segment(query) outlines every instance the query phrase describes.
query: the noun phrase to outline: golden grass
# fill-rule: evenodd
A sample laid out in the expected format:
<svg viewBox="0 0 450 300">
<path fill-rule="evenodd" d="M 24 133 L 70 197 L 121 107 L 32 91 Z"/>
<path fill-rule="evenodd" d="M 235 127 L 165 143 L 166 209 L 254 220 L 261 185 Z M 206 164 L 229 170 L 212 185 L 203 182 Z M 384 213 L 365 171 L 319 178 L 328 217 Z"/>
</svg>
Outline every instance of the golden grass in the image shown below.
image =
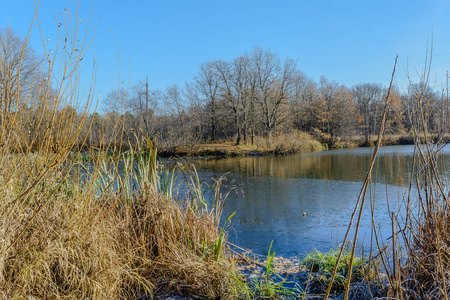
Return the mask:
<svg viewBox="0 0 450 300">
<path fill-rule="evenodd" d="M 0 204 L 0 238 L 3 242 L 0 257 L 0 295 L 6 299 L 13 298 L 34 297 L 42 299 L 133 299 L 143 295 L 151 296 L 172 294 L 193 295 L 204 299 L 237 297 L 239 291 L 235 291 L 235 267 L 232 261 L 227 260 L 222 246 L 222 259 L 217 259 L 212 251 L 205 250 L 219 240 L 217 215 L 207 210 L 199 210 L 186 206 L 157 192 L 150 192 L 143 196 L 135 196 L 130 206 L 121 195 L 96 195 L 88 183 L 80 186 L 70 178 L 62 185 L 57 173 L 46 177 L 44 194 L 41 186 L 31 193 L 27 201 L 33 205 L 22 202 L 12 208 L 10 199 L 15 199 L 18 182 L 2 182 L 0 188 L 8 196 Z M 52 199 L 44 199 L 51 190 Z M 47 201 L 43 206 L 40 201 Z"/>
<path fill-rule="evenodd" d="M 86 123 L 92 98 L 90 92 L 84 100 L 81 116 L 74 113 L 80 106 L 78 86 L 81 72 L 81 63 L 89 38 L 79 36 L 81 21 L 75 4 L 75 11 L 65 12 L 59 37 L 61 48 L 45 53 L 44 72 L 33 74 L 34 83 L 26 85 L 15 85 L 17 98 L 8 93 L 2 98 L 10 109 L 0 112 L 0 299 L 128 299 L 162 297 L 173 294 L 209 299 L 214 298 L 236 298 L 240 293 L 234 263 L 226 257 L 222 244 L 224 237 L 218 229 L 221 205 L 201 209 L 185 204 L 199 199 L 191 199 L 197 192 L 192 190 L 184 199 L 168 198 L 169 192 L 157 188 L 158 180 L 156 154 L 150 143 L 127 156 L 114 151 L 112 160 L 95 154 L 107 150 L 107 145 L 116 145 L 122 136 L 123 124 L 118 121 L 114 135 L 101 137 L 105 149 L 90 149 L 94 161 L 83 166 L 79 159 L 81 150 L 88 135 L 82 134 L 82 128 L 87 128 L 87 134 L 92 124 Z M 129 169 L 119 171 L 119 159 L 124 160 L 137 156 L 141 160 L 128 162 Z M 10 78 L 9 87 L 20 81 L 21 73 L 17 72 Z M 131 189 L 130 177 L 140 179 L 139 189 Z M 17 59 L 21 62 L 26 44 L 26 39 Z"/>
<path fill-rule="evenodd" d="M 162 298 L 175 294 L 205 299 L 249 297 L 247 288 L 238 278 L 234 262 L 226 256 L 222 233 L 218 227 L 222 205 L 216 201 L 216 206 L 209 208 L 195 184 L 185 199 L 168 198 L 157 182 L 155 153 L 148 142 L 147 147 L 140 148 L 131 156 L 146 157 L 150 150 L 150 160 L 141 160 L 150 171 L 150 176 L 142 179 L 143 169 L 134 171 L 134 161 L 126 172 L 118 171 L 118 160 L 109 174 L 104 168 L 106 158 L 91 153 L 96 159 L 89 167 L 89 174 L 75 173 L 80 153 L 74 151 L 76 145 L 82 148 L 87 137 L 81 133 L 84 126 L 90 129 L 91 125 L 86 123 L 92 95 L 88 94 L 82 114 L 76 118 L 71 110 L 79 108 L 78 87 L 81 60 L 85 54 L 85 37 L 78 38 L 78 14 L 71 20 L 69 11 L 60 34 L 61 49 L 54 49 L 55 56 L 44 53 L 49 60 L 42 73 L 33 74 L 34 83 L 20 86 L 20 69 L 9 78 L 6 87 L 17 83 L 15 96 L 8 92 L 0 107 L 9 107 L 0 114 L 0 298 L 7 299 L 110 299 Z M 406 211 L 406 221 L 401 231 L 397 230 L 399 216 L 392 214 L 392 250 L 388 253 L 379 248 L 388 279 L 387 296 L 399 298 L 447 298 L 449 281 L 450 253 L 449 196 L 441 181 L 442 170 L 437 162 L 438 152 L 433 149 L 433 142 L 427 135 L 422 102 L 418 101 L 415 135 L 416 143 L 427 146 L 411 174 L 416 177 L 419 209 Z M 280 154 L 288 154 L 323 150 L 323 146 L 306 133 L 294 132 L 284 135 L 274 136 L 272 140 L 257 138 L 256 151 Z M 102 145 L 120 145 L 124 125 L 118 120 L 112 135 L 102 137 Z M 217 151 L 242 153 L 254 149 L 226 144 Z M 141 176 L 140 190 L 132 190 L 127 176 Z M 26 46 L 26 40 L 17 58 L 22 61 Z M 349 265 L 352 265 L 355 248 L 353 244 Z M 409 196 L 405 202 L 409 209 L 413 199 Z M 116 152 L 111 157 L 127 159 Z M 53 70 L 56 61 L 63 63 Z M 405 246 L 404 255 L 398 250 Z M 369 173 L 365 188 L 371 179 Z M 350 280 L 346 287 L 348 297 Z"/>
<path fill-rule="evenodd" d="M 352 250 L 352 258 L 356 248 L 357 233 L 363 205 L 368 191 L 372 190 L 372 169 L 380 144 L 399 143 L 402 138 L 407 142 L 413 141 L 415 145 L 409 180 L 403 194 L 403 199 L 394 205 L 389 205 L 387 212 L 391 219 L 391 237 L 381 236 L 375 225 L 378 216 L 372 208 L 371 215 L 373 224 L 371 254 L 368 260 L 376 262 L 380 266 L 374 270 L 378 273 L 378 279 L 366 282 L 366 292 L 375 287 L 376 294 L 387 299 L 448 299 L 450 280 L 450 200 L 448 190 L 449 183 L 447 177 L 448 166 L 441 154 L 442 148 L 448 144 L 448 134 L 450 110 L 448 96 L 432 108 L 439 109 L 442 113 L 437 134 L 431 134 L 428 129 L 430 100 L 427 95 L 430 59 L 426 64 L 420 85 L 411 85 L 409 118 L 412 128 L 409 137 L 390 136 L 382 140 L 386 109 L 389 99 L 388 94 L 378 137 L 371 160 L 370 168 L 354 210 L 348 229 L 349 230 L 359 208 Z M 344 299 L 374 298 L 374 294 L 362 294 L 351 287 L 361 287 L 362 282 L 352 283 L 350 271 L 346 281 L 346 291 Z M 327 300 L 332 287 L 333 277 L 324 298 Z M 375 201 L 374 196 L 370 195 L 371 206 Z M 333 278 L 339 265 L 336 263 Z M 344 241 L 346 241 L 349 231 L 347 231 Z"/>
<path fill-rule="evenodd" d="M 262 139 L 261 143 L 262 147 L 266 151 L 271 152 L 275 154 L 284 154 L 282 155 L 292 154 L 312 152 L 321 151 L 327 149 L 322 144 L 315 140 L 314 140 L 312 136 L 304 132 L 299 131 L 295 131 L 290 133 L 276 136 L 270 141 L 267 139 Z"/>
<path fill-rule="evenodd" d="M 259 137 L 255 138 L 253 146 L 251 143 L 237 145 L 231 141 L 222 141 L 214 143 L 204 143 L 193 149 L 188 149 L 184 147 L 179 147 L 170 151 L 163 151 L 163 155 L 167 155 L 172 156 L 176 155 L 199 156 L 241 156 L 259 154 L 268 155 L 266 154 L 284 155 L 304 153 L 314 152 L 326 150 L 326 147 L 316 140 L 310 135 L 304 132 L 298 131 L 294 131 L 286 134 L 278 134 L 273 137 L 271 142 L 267 137 Z"/>
</svg>

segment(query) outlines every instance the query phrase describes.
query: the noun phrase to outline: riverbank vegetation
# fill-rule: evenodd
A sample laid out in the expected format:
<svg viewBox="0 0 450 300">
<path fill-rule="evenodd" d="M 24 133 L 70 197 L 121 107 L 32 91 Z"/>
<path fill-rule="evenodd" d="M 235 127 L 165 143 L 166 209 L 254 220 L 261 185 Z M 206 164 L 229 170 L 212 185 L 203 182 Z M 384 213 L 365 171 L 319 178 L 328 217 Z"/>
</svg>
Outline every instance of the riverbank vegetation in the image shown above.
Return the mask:
<svg viewBox="0 0 450 300">
<path fill-rule="evenodd" d="M 225 233 L 218 230 L 222 206 L 218 187 L 216 201 L 209 205 L 203 197 L 201 187 L 192 186 L 184 198 L 177 199 L 172 193 L 170 182 L 156 175 L 155 151 L 149 150 L 150 155 L 143 155 L 134 168 L 131 154 L 125 163 L 130 168 L 120 172 L 112 168 L 118 161 L 99 162 L 84 176 L 77 176 L 60 164 L 49 165 L 50 161 L 43 155 L 10 155 L 7 163 L 3 163 L 0 189 L 3 195 L 1 204 L 2 245 L 1 252 L 0 289 L 3 298 L 35 297 L 45 299 L 61 298 L 92 299 L 129 299 L 163 297 L 175 293 L 181 295 L 193 295 L 205 299 L 221 297 L 236 298 L 246 291 L 238 288 L 240 280 L 234 263 L 227 258 L 223 242 L 226 238 Z M 150 168 L 148 172 L 135 172 L 143 165 Z M 104 163 L 110 166 L 107 171 L 101 167 Z"/>
<path fill-rule="evenodd" d="M 257 139 L 254 145 L 248 144 L 243 144 L 237 145 L 233 142 L 219 141 L 215 142 L 203 143 L 191 148 L 183 147 L 177 147 L 173 149 L 163 149 L 159 156 L 165 157 L 178 156 L 222 156 L 249 156 L 272 155 L 284 155 L 322 151 L 327 149 L 327 147 L 316 140 L 310 135 L 304 132 L 299 131 L 295 131 L 287 134 L 278 135 L 270 141 L 266 138 L 262 137 Z"/>
<path fill-rule="evenodd" d="M 117 130 L 108 149 L 113 155 L 97 156 L 98 150 L 89 148 L 95 158 L 88 163 L 80 163 L 81 152 L 95 125 L 88 112 L 93 95 L 81 99 L 77 90 L 86 37 L 77 36 L 78 28 L 69 22 L 78 20 L 77 16 L 72 20 L 68 11 L 59 25 L 61 48 L 44 56 L 49 59 L 38 60 L 32 53 L 25 39 L 19 38 L 9 29 L 1 31 L 0 74 L 0 275 L 0 299 L 164 299 L 173 294 L 195 296 L 202 299 L 248 297 L 234 262 L 226 253 L 226 232 L 219 227 L 223 199 L 218 182 L 216 186 L 216 196 L 213 202 L 207 202 L 203 194 L 203 186 L 194 184 L 199 180 L 193 177 L 192 184 L 184 195 L 176 195 L 170 175 L 158 169 L 156 151 L 150 139 L 144 136 L 126 152 L 114 148 L 122 130 Z M 82 102 L 85 108 L 78 112 L 73 107 L 81 107 Z"/>
<path fill-rule="evenodd" d="M 129 90 L 112 91 L 103 101 L 104 114 L 91 115 L 96 124 L 92 131 L 89 142 L 97 146 L 102 145 L 102 135 L 111 130 L 107 125 L 111 119 L 123 121 L 125 138 L 134 143 L 133 130 L 141 129 L 155 140 L 161 151 L 195 153 L 206 144 L 226 142 L 276 153 L 278 149 L 289 149 L 287 153 L 304 150 L 286 143 L 280 146 L 280 140 L 292 140 L 292 136 L 302 131 L 295 139 L 298 145 L 310 137 L 331 149 L 363 145 L 368 146 L 375 140 L 380 125 L 387 88 L 375 83 L 364 83 L 349 87 L 321 78 L 319 82 L 314 81 L 301 72 L 294 60 L 290 59 L 283 61 L 274 53 L 269 50 L 257 48 L 230 61 L 212 61 L 202 64 L 196 77 L 184 87 L 170 86 L 164 91 L 150 89 L 151 83 L 139 82 Z M 386 117 L 385 134 L 392 137 L 391 144 L 412 143 L 411 120 L 407 116 L 416 97 L 411 88 L 406 91 L 393 87 Z M 429 104 L 425 112 L 430 133 L 437 133 L 440 115 L 435 111 L 446 106 L 443 94 L 428 87 L 426 91 Z"/>
<path fill-rule="evenodd" d="M 408 183 L 399 202 L 395 207 L 388 206 L 388 212 L 391 218 L 391 236 L 386 239 L 373 224 L 371 240 L 372 244 L 368 261 L 375 259 L 381 264 L 376 273 L 385 275 L 384 279 L 378 282 L 378 290 L 384 291 L 382 296 L 397 299 L 448 299 L 449 274 L 448 227 L 448 179 L 445 174 L 448 167 L 439 152 L 450 142 L 448 137 L 450 109 L 448 103 L 448 82 L 442 93 L 443 105 L 433 107 L 434 115 L 439 116 L 437 128 L 431 129 L 430 124 L 432 117 L 429 110 L 431 103 L 429 90 L 431 55 L 429 55 L 420 78 L 420 84 L 411 84 L 410 89 L 414 97 L 408 112 L 415 149 Z M 369 205 L 372 209 L 371 218 L 374 225 L 378 216 L 374 211 L 375 194 L 371 194 L 377 183 L 372 181 L 372 172 L 376 172 L 374 165 L 383 137 L 390 98 L 388 93 L 376 145 L 374 149 L 368 173 L 358 198 L 343 243 L 348 241 L 350 229 L 355 229 L 348 268 L 349 272 L 345 279 L 345 299 L 351 298 L 352 290 L 352 267 L 359 265 L 355 256 L 358 231 L 364 205 Z M 347 256 L 345 246 L 342 245 L 324 299 L 329 297 L 334 281 L 339 278 L 339 262 Z M 370 292 L 372 283 L 368 282 L 364 298 L 371 299 L 375 295 Z M 389 204 L 389 195 L 385 196 Z"/>
<path fill-rule="evenodd" d="M 379 134 L 375 145 L 374 160 L 384 134 L 410 137 L 417 145 L 408 188 L 401 209 L 391 212 L 392 237 L 381 237 L 375 228 L 369 257 L 356 258 L 356 244 L 326 254 L 312 253 L 302 261 L 315 277 L 307 277 L 306 286 L 296 286 L 297 296 L 305 297 L 308 285 L 325 293 L 344 291 L 347 299 L 353 288 L 365 284 L 370 288 L 366 298 L 374 297 L 373 288 L 384 297 L 419 299 L 447 298 L 449 283 L 449 194 L 443 175 L 447 168 L 440 160 L 439 152 L 448 141 L 449 116 L 448 93 L 437 94 L 428 85 L 429 73 L 425 72 L 421 82 L 402 92 L 391 85 L 389 90 L 375 84 L 362 84 L 349 88 L 322 78 L 318 84 L 309 79 L 298 69 L 295 61 L 288 59 L 283 62 L 271 51 L 258 48 L 229 62 L 217 61 L 204 63 L 195 79 L 183 89 L 173 86 L 164 91 L 150 91 L 146 82 L 139 83 L 131 89 L 112 92 L 105 100 L 104 113 L 91 113 L 92 94 L 81 98 L 78 88 L 81 62 L 85 53 L 87 36 L 79 38 L 77 27 L 66 26 L 60 36 L 60 49 L 38 55 L 27 45 L 27 38 L 18 37 L 9 27 L 1 31 L 0 68 L 0 241 L 0 294 L 2 298 L 83 299 L 161 299 L 174 295 L 195 297 L 200 299 L 273 297 L 293 293 L 275 281 L 274 252 L 270 248 L 265 265 L 265 277 L 252 283 L 241 274 L 237 263 L 243 256 L 232 252 L 227 241 L 228 221 L 221 223 L 224 195 L 219 182 L 215 183 L 213 200 L 206 200 L 203 186 L 193 172 L 185 171 L 187 190 L 181 195 L 173 188 L 174 174 L 158 169 L 157 146 L 165 151 L 196 153 L 230 151 L 225 145 L 246 153 L 262 151 L 283 154 L 321 150 L 324 144 L 334 147 L 349 145 L 362 137 L 362 143 L 371 144 L 372 134 Z M 371 181 L 371 169 L 355 207 L 354 216 L 361 212 Z M 80 159 L 84 151 L 92 155 L 86 160 Z"/>
<path fill-rule="evenodd" d="M 112 91 L 103 101 L 103 114 L 95 113 L 88 117 L 93 123 L 87 143 L 100 148 L 114 133 L 114 124 L 121 122 L 124 129 L 124 138 L 131 143 L 136 143 L 134 132 L 142 131 L 154 139 L 163 154 L 203 154 L 210 144 L 232 144 L 271 153 L 291 153 L 308 150 L 308 146 L 297 146 L 312 138 L 330 148 L 368 146 L 376 139 L 383 109 L 383 99 L 387 89 L 378 84 L 368 83 L 348 87 L 322 78 L 318 84 L 301 72 L 293 60 L 280 61 L 279 57 L 271 51 L 257 48 L 251 52 L 244 54 L 230 62 L 218 61 L 204 63 L 196 77 L 183 88 L 176 86 L 167 87 L 166 91 L 150 90 L 148 82 L 139 82 L 129 90 Z M 407 115 L 416 97 L 411 89 L 402 92 L 393 86 L 391 98 L 386 117 L 385 134 L 391 137 L 390 144 L 413 143 L 411 121 Z M 425 112 L 430 133 L 437 133 L 440 115 L 435 112 L 445 106 L 443 95 L 428 87 L 426 91 L 430 104 Z M 279 144 L 282 139 L 291 141 L 294 134 L 296 145 L 291 143 Z M 237 146 L 233 153 L 240 154 Z"/>
<path fill-rule="evenodd" d="M 2 86 L 3 111 L 13 111 L 16 104 L 8 99 L 15 99 L 17 90 L 25 97 L 24 91 L 28 91 L 28 104 L 20 116 L 24 120 L 13 146 L 18 152 L 24 149 L 36 149 L 42 141 L 47 124 L 59 119 L 71 119 L 72 124 L 79 127 L 80 135 L 73 144 L 86 150 L 90 148 L 126 148 L 142 139 L 144 134 L 150 137 L 163 155 L 206 155 L 213 145 L 237 145 L 226 149 L 239 156 L 247 150 L 264 153 L 287 154 L 322 149 L 317 145 L 312 145 L 311 138 L 330 149 L 372 144 L 378 134 L 387 88 L 375 83 L 362 83 L 349 87 L 322 77 L 317 83 L 302 72 L 294 59 L 281 60 L 277 54 L 269 50 L 256 48 L 229 61 L 216 60 L 202 63 L 195 78 L 186 78 L 187 82 L 184 87 L 174 85 L 162 90 L 151 89 L 152 83 L 144 80 L 136 83 L 129 83 L 131 88 L 112 91 L 100 101 L 97 112 L 93 112 L 93 106 L 84 112 L 78 102 L 69 103 L 52 114 L 52 107 L 39 105 L 37 89 L 48 84 L 47 93 L 56 93 L 48 69 L 54 62 L 54 52 L 40 55 L 29 46 L 23 47 L 25 40 L 8 27 L 2 31 L 1 38 L 6 46 L 2 48 L 3 65 L 15 72 L 5 74 Z M 386 115 L 385 135 L 392 137 L 389 141 L 393 144 L 413 142 L 413 126 L 409 117 L 414 102 L 418 100 L 414 90 L 422 87 L 420 83 L 402 91 L 393 85 Z M 443 88 L 426 86 L 424 92 L 429 102 L 424 111 L 427 121 L 427 129 L 430 134 L 438 134 L 443 110 L 446 104 Z M 20 89 L 13 79 L 17 74 L 20 61 Z M 74 47 L 80 65 L 85 54 Z M 72 41 L 63 39 L 62 45 Z"/>
<path fill-rule="evenodd" d="M 381 251 L 384 264 L 384 268 L 389 277 L 391 289 L 390 295 L 397 298 L 428 299 L 436 298 L 449 299 L 449 272 L 449 240 L 448 213 L 449 209 L 448 192 L 449 181 L 446 175 L 448 166 L 442 158 L 441 149 L 449 143 L 448 132 L 450 125 L 450 117 L 448 91 L 448 81 L 443 93 L 447 105 L 441 109 L 436 109 L 435 113 L 440 115 L 438 135 L 431 136 L 429 126 L 430 116 L 426 113 L 429 100 L 427 91 L 430 80 L 430 74 L 431 56 L 429 56 L 421 76 L 421 85 L 412 87 L 417 100 L 413 104 L 409 115 L 414 133 L 415 153 L 407 189 L 404 198 L 403 207 L 397 211 L 391 211 L 392 230 L 391 251 L 387 252 Z"/>
</svg>

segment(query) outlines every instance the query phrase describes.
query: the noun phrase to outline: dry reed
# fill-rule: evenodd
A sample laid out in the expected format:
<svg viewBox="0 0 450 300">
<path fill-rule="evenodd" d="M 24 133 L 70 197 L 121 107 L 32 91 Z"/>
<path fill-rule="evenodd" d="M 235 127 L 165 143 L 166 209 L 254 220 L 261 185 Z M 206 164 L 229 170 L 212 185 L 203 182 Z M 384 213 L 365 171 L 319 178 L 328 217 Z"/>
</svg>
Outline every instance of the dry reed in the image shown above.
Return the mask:
<svg viewBox="0 0 450 300">
<path fill-rule="evenodd" d="M 88 172 L 83 173 L 78 158 L 87 136 L 81 134 L 83 126 L 89 128 L 93 125 L 86 123 L 88 112 L 93 102 L 91 92 L 83 101 L 84 106 L 80 115 L 76 112 L 80 106 L 78 87 L 81 74 L 81 62 L 88 46 L 88 26 L 85 36 L 79 37 L 80 18 L 76 7 L 67 11 L 59 33 L 61 48 L 54 50 L 55 57 L 45 48 L 44 72 L 32 73 L 33 83 L 21 86 L 16 84 L 16 98 L 2 89 L 7 103 L 0 103 L 6 109 L 2 111 L 0 122 L 0 231 L 0 298 L 7 299 L 25 298 L 32 299 L 142 299 L 174 294 L 210 299 L 215 298 L 236 298 L 239 294 L 234 263 L 226 258 L 224 247 L 217 246 L 225 238 L 218 228 L 220 213 L 216 208 L 198 210 L 183 205 L 187 200 L 169 198 L 157 188 L 157 173 L 156 150 L 150 147 L 140 148 L 132 155 L 151 159 L 142 161 L 150 170 L 132 168 L 136 162 L 131 161 L 131 168 L 124 173 L 117 168 L 104 172 L 105 158 L 96 155 L 99 149 L 91 149 L 92 157 L 98 157 L 86 167 Z M 130 189 L 129 176 L 141 176 L 144 171 L 151 175 L 142 182 L 151 184 L 140 190 Z M 118 129 L 115 135 L 102 137 L 102 145 L 117 144 L 123 127 L 119 120 L 113 127 Z M 11 76 L 9 86 L 21 81 L 20 71 Z M 22 59 L 27 44 L 27 38 L 23 43 L 19 58 Z M 125 160 L 127 156 L 121 156 L 114 150 L 112 156 Z M 207 251 L 215 245 L 217 251 Z M 39 20 L 37 6 L 35 19 Z M 111 162 L 118 166 L 119 160 Z"/>
<path fill-rule="evenodd" d="M 418 85 L 410 81 L 408 116 L 412 129 L 411 136 L 414 140 L 415 146 L 409 181 L 400 205 L 388 212 L 391 218 L 391 235 L 385 242 L 379 234 L 377 228 L 373 228 L 373 249 L 379 253 L 370 256 L 367 260 L 378 266 L 374 269 L 378 274 L 364 284 L 360 282 L 351 283 L 351 273 L 349 274 L 344 299 L 357 299 L 361 297 L 368 299 L 376 298 L 375 295 L 384 299 L 448 299 L 450 259 L 450 207 L 448 185 L 445 181 L 447 165 L 441 154 L 442 150 L 448 143 L 448 134 L 450 117 L 448 91 L 448 83 L 440 102 L 431 102 L 429 82 L 431 59 L 427 52 L 426 64 Z M 358 208 L 362 209 L 361 199 L 363 199 L 371 182 L 372 169 L 370 169 L 354 211 L 349 227 L 350 228 Z M 440 119 L 438 133 L 430 134 L 429 126 L 431 114 L 438 112 Z M 381 138 L 383 132 L 381 127 L 375 149 L 374 156 L 382 142 Z M 377 217 L 372 210 L 373 225 Z M 332 282 L 330 283 L 326 297 L 328 297 Z M 360 225 L 356 223 L 356 233 Z M 356 244 L 352 246 L 354 253 Z"/>
</svg>

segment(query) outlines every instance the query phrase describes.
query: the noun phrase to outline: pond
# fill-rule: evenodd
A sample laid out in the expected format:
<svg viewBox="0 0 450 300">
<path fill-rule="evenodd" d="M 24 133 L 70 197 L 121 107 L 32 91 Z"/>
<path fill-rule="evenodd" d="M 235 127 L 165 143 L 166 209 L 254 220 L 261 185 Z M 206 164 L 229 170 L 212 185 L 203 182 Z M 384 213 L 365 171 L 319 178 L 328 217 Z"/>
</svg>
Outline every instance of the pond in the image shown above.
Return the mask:
<svg viewBox="0 0 450 300">
<path fill-rule="evenodd" d="M 231 192 L 227 198 L 223 219 L 236 212 L 229 227 L 229 241 L 241 247 L 250 249 L 259 254 L 266 254 L 272 241 L 277 254 L 288 257 L 301 256 L 313 249 L 327 251 L 341 243 L 367 173 L 372 149 L 368 148 L 354 148 L 291 156 L 244 157 L 192 161 L 199 172 L 200 179 L 211 182 L 211 178 L 216 180 L 223 175 L 227 177 L 222 190 L 235 189 L 238 193 Z M 362 251 L 370 246 L 371 232 L 371 205 L 375 213 L 375 225 L 385 241 L 390 236 L 391 222 L 388 211 L 402 210 L 402 202 L 411 168 L 414 145 L 384 147 L 380 148 L 379 158 L 376 166 L 364 209 L 358 242 Z M 449 152 L 446 148 L 442 155 L 449 161 Z"/>
</svg>

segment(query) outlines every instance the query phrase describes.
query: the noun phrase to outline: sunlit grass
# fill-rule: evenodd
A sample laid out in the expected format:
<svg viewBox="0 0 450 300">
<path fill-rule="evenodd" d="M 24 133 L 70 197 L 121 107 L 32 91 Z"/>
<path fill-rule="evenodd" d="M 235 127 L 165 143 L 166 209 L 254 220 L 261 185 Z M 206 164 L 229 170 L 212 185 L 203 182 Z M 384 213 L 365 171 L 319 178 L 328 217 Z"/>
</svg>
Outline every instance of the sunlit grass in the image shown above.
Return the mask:
<svg viewBox="0 0 450 300">
<path fill-rule="evenodd" d="M 178 294 L 206 299 L 221 298 L 235 298 L 246 294 L 245 285 L 239 278 L 233 261 L 228 260 L 225 247 L 226 231 L 219 227 L 223 199 L 219 191 L 221 184 L 216 184 L 217 195 L 212 206 L 204 204 L 200 210 L 184 203 L 204 203 L 204 197 L 197 189 L 200 185 L 191 186 L 188 194 L 179 198 L 174 197 L 174 172 L 160 171 L 157 160 L 157 151 L 150 139 L 144 135 L 135 145 L 129 145 L 124 153 L 117 145 L 124 125 L 119 121 L 114 125 L 115 134 L 101 137 L 102 148 L 90 148 L 84 145 L 87 137 L 80 129 L 93 125 L 86 122 L 93 95 L 83 99 L 84 108 L 80 109 L 77 87 L 81 69 L 80 61 L 85 51 L 84 37 L 78 37 L 78 13 L 67 11 L 67 28 L 61 31 L 61 49 L 54 50 L 55 56 L 47 55 L 49 61 L 43 60 L 48 80 L 39 80 L 40 74 L 36 74 L 34 85 L 16 86 L 22 98 L 8 98 L 7 102 L 16 104 L 12 110 L 2 111 L 0 122 L 0 277 L 0 299 L 133 299 Z M 214 245 L 213 251 L 205 253 L 203 245 Z M 20 72 L 11 82 L 20 82 Z M 198 178 L 187 176 L 193 182 L 199 182 Z"/>
</svg>

